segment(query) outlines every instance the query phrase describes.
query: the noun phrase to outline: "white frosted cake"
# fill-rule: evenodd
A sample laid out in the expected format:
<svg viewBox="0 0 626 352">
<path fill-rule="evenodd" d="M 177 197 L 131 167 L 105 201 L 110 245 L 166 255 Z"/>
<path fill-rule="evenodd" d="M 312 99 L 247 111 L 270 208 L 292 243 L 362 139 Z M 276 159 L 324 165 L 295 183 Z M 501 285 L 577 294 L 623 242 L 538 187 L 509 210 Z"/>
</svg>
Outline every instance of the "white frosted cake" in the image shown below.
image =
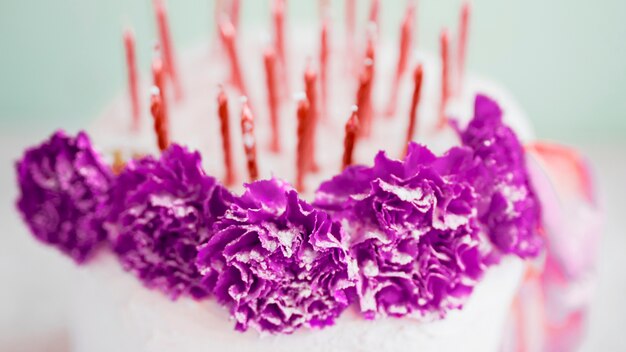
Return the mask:
<svg viewBox="0 0 626 352">
<path fill-rule="evenodd" d="M 483 78 L 465 73 L 464 62 L 469 6 L 463 8 L 457 48 L 453 51 L 444 32 L 441 58 L 420 50 L 410 51 L 403 65 L 395 45 L 369 32 L 362 54 L 354 38 L 329 35 L 324 19 L 321 43 L 317 29 L 294 27 L 285 43 L 276 38 L 284 35 L 284 1 L 273 1 L 274 45 L 258 44 L 251 32 L 234 35 L 232 22 L 222 19 L 220 48 L 186 50 L 175 67 L 162 2 L 155 1 L 163 52 L 155 57 L 154 80 L 130 74 L 131 99 L 120 95 L 87 131 L 74 138 L 59 132 L 38 148 L 29 149 L 17 167 L 22 194 L 17 206 L 36 238 L 59 249 L 82 265 L 69 326 L 73 351 L 274 351 L 481 351 L 571 349 L 576 345 L 562 342 L 580 328 L 590 289 L 593 254 L 581 265 L 570 259 L 580 254 L 581 246 L 596 242 L 598 212 L 586 166 L 572 151 L 537 142 L 527 117 L 506 90 Z M 402 24 L 401 52 L 407 48 L 405 38 L 414 9 L 411 1 Z M 562 305 L 553 294 L 577 298 L 583 284 L 585 298 Z M 232 19 L 238 10 L 239 1 L 230 1 L 227 12 Z M 574 227 L 581 230 L 575 239 L 566 239 L 565 233 Z M 369 20 L 376 23 L 378 3 L 374 0 Z M 143 105 L 140 93 L 151 93 L 151 106 Z M 555 186 L 562 177 L 571 181 L 569 187 Z M 558 226 L 565 217 L 578 226 Z M 234 177 L 228 180 L 228 152 Z M 576 220 L 582 214 L 595 221 Z M 133 121 L 130 111 L 141 111 Z"/>
</svg>

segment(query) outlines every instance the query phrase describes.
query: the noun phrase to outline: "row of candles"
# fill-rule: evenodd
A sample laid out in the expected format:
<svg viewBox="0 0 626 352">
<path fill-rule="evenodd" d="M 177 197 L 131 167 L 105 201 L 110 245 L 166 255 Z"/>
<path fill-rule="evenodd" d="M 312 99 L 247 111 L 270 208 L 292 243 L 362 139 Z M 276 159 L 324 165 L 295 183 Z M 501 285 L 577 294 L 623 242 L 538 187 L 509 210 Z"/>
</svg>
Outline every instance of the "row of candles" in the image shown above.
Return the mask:
<svg viewBox="0 0 626 352">
<path fill-rule="evenodd" d="M 303 189 L 305 174 L 317 171 L 315 136 L 319 118 L 327 115 L 330 24 L 330 16 L 324 15 L 321 21 L 319 39 L 318 72 L 309 61 L 304 73 L 304 92 L 297 101 L 296 188 Z M 167 84 L 171 84 L 175 102 L 184 98 L 168 23 L 168 14 L 163 0 L 153 0 L 159 39 L 159 55 L 155 55 L 152 64 L 152 86 L 150 100 L 150 109 L 159 150 L 164 150 L 170 145 Z M 215 0 L 216 6 L 215 10 L 219 38 L 230 67 L 230 84 L 242 95 L 241 130 L 249 179 L 254 180 L 258 177 L 257 152 L 254 130 L 255 118 L 247 99 L 248 92 L 243 74 L 237 42 L 237 31 L 239 26 L 240 0 Z M 376 59 L 376 35 L 379 20 L 380 0 L 371 0 L 369 10 L 365 49 L 357 75 L 358 85 L 352 111 L 345 125 L 345 133 L 342 169 L 352 164 L 354 149 L 358 140 L 369 136 L 373 118 L 372 90 Z M 262 53 L 266 80 L 267 107 L 271 125 L 270 150 L 277 153 L 281 150 L 279 109 L 284 92 L 288 92 L 287 47 L 285 32 L 286 0 L 271 0 L 273 43 Z M 453 94 L 460 92 L 465 69 L 470 11 L 470 3 L 464 2 L 461 8 L 458 29 L 455 62 L 451 60 L 451 39 L 447 29 L 442 30 L 440 36 L 441 83 L 439 127 L 446 125 L 445 109 Z M 389 100 L 384 110 L 385 116 L 392 116 L 395 112 L 400 82 L 407 73 L 412 48 L 416 8 L 414 0 L 409 0 L 400 25 L 397 64 L 393 78 Z M 133 118 L 133 128 L 137 129 L 140 123 L 141 109 L 134 33 L 128 28 L 124 33 L 130 104 Z M 222 86 L 217 97 L 218 107 L 216 114 L 219 118 L 225 169 L 224 183 L 231 186 L 235 180 L 228 101 Z M 407 143 L 413 139 L 417 128 L 417 118 L 424 72 L 422 65 L 418 62 L 412 71 L 412 92 L 406 137 Z M 346 48 L 349 56 L 356 52 L 355 34 L 356 0 L 344 0 L 345 4 Z M 320 0 L 322 13 L 328 14 L 329 1 Z"/>
</svg>

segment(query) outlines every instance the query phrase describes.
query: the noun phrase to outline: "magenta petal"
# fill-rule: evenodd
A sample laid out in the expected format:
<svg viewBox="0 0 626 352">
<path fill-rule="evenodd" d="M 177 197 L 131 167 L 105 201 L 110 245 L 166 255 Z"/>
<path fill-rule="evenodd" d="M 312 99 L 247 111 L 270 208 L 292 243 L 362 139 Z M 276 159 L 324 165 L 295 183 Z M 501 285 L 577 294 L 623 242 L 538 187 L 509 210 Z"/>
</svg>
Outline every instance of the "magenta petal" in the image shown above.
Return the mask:
<svg viewBox="0 0 626 352">
<path fill-rule="evenodd" d="M 195 266 L 198 246 L 208 240 L 212 233 L 212 227 L 217 218 L 224 215 L 231 195 L 211 177 L 207 176 L 201 168 L 201 159 L 199 153 L 193 153 L 178 145 L 173 145 L 164 152 L 159 160 L 149 157 L 130 162 L 122 173 L 117 178 L 112 196 L 112 210 L 109 217 L 110 227 L 110 238 L 114 250 L 125 268 L 139 277 L 146 286 L 159 289 L 174 299 L 183 293 L 198 299 L 206 297 L 210 291 L 205 287 L 206 281 Z"/>
<path fill-rule="evenodd" d="M 17 205 L 24 219 L 37 239 L 59 249 L 78 263 L 83 263 L 106 238 L 106 233 L 103 224 L 109 210 L 109 194 L 113 178 L 111 170 L 102 162 L 101 158 L 94 150 L 87 135 L 81 131 L 76 137 L 67 136 L 63 131 L 56 131 L 49 140 L 38 146 L 27 150 L 22 158 L 16 165 L 19 187 L 21 192 Z"/>
<path fill-rule="evenodd" d="M 476 200 L 472 185 L 464 174 L 475 165 L 470 149 L 457 147 L 441 157 L 437 157 L 425 147 L 412 143 L 408 147 L 407 157 L 402 161 L 388 159 L 383 152 L 378 154 L 373 167 L 369 168 L 362 167 L 349 169 L 342 174 L 322 184 L 316 195 L 315 206 L 328 211 L 334 219 L 345 225 L 344 229 L 350 242 L 352 254 L 357 260 L 360 272 L 360 282 L 358 296 L 364 316 L 371 319 L 377 315 L 402 316 L 444 315 L 447 310 L 460 307 L 460 303 L 471 291 L 459 298 L 457 287 L 461 281 L 473 282 L 479 278 L 484 266 L 473 264 L 481 262 L 483 257 L 478 248 L 480 243 L 477 234 L 479 230 L 475 210 Z M 351 177 L 368 184 L 359 194 L 347 195 L 343 180 Z M 453 248 L 467 246 L 475 249 L 473 259 L 469 250 L 457 251 Z M 454 296 L 454 300 L 445 299 Z"/>
<path fill-rule="evenodd" d="M 347 250 L 342 243 L 341 229 L 325 212 L 317 210 L 299 198 L 296 192 L 283 181 L 272 179 L 259 181 L 246 185 L 246 191 L 241 197 L 235 198 L 226 216 L 215 224 L 216 233 L 199 251 L 196 264 L 205 275 L 217 277 L 210 289 L 216 297 L 229 306 L 240 330 L 246 330 L 251 326 L 257 329 L 275 333 L 290 333 L 303 326 L 329 326 L 349 304 L 347 291 L 354 287 L 356 278 L 350 268 L 354 266 Z"/>
<path fill-rule="evenodd" d="M 497 248 L 504 253 L 512 253 L 522 257 L 536 256 L 544 246 L 537 230 L 540 225 L 541 212 L 540 205 L 531 184 L 526 165 L 524 149 L 514 132 L 502 122 L 502 112 L 496 102 L 485 96 L 477 95 L 475 103 L 475 116 L 464 131 L 460 133 L 463 144 L 473 150 L 477 166 L 467 174 L 475 186 L 477 193 L 481 195 L 478 205 L 479 218 L 490 238 Z"/>
</svg>

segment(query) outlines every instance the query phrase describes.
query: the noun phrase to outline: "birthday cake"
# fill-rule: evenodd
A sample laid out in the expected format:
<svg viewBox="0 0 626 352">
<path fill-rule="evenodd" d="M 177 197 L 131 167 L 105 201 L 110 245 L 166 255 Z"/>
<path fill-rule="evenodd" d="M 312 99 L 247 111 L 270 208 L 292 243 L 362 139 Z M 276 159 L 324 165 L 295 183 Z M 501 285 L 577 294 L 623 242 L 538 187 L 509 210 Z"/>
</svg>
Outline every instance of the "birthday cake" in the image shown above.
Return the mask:
<svg viewBox="0 0 626 352">
<path fill-rule="evenodd" d="M 593 286 L 593 267 L 600 217 L 588 168 L 582 158 L 569 148 L 536 141 L 528 119 L 506 91 L 486 79 L 464 73 L 469 7 L 464 4 L 454 51 L 448 31 L 442 31 L 440 57 L 411 49 L 415 7 L 411 1 L 401 22 L 399 49 L 377 37 L 378 0 L 372 1 L 367 32 L 362 43 L 355 38 L 354 1 L 347 1 L 346 37 L 331 36 L 330 17 L 324 15 L 320 30 L 295 28 L 291 34 L 297 41 L 286 40 L 285 1 L 275 0 L 272 7 L 273 42 L 258 44 L 237 30 L 239 1 L 218 2 L 219 43 L 210 53 L 203 49 L 186 51 L 178 63 L 171 43 L 164 4 L 155 0 L 160 43 L 152 65 L 152 80 L 141 89 L 137 73 L 132 32 L 125 33 L 130 93 L 115 100 L 88 130 L 73 136 L 59 130 L 46 141 L 26 151 L 16 166 L 20 191 L 17 208 L 36 239 L 59 250 L 80 265 L 80 279 L 69 324 L 74 351 L 195 351 L 228 349 L 232 351 L 442 351 L 573 350 L 584 326 L 586 308 Z M 141 104 L 141 92 L 150 90 L 150 105 Z"/>
</svg>

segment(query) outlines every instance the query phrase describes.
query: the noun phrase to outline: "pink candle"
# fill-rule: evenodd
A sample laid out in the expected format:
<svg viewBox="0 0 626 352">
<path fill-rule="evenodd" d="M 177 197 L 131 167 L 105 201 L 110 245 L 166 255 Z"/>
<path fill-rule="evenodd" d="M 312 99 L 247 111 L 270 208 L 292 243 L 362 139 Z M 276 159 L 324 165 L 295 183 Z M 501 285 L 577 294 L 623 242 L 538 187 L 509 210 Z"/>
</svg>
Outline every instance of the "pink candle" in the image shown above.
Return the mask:
<svg viewBox="0 0 626 352">
<path fill-rule="evenodd" d="M 354 47 L 353 42 L 355 30 L 356 18 L 356 5 L 355 0 L 345 0 L 346 7 L 345 8 L 345 16 L 346 32 L 348 40 L 348 45 Z"/>
<path fill-rule="evenodd" d="M 379 18 L 380 6 L 380 0 L 371 0 L 369 16 L 369 22 L 371 23 L 375 23 L 378 28 L 379 23 L 378 22 Z"/>
<path fill-rule="evenodd" d="M 167 100 L 165 80 L 165 72 L 163 60 L 158 56 L 153 59 L 152 68 L 153 84 L 158 90 L 159 98 L 160 96 L 159 102 L 162 112 L 163 127 L 167 130 L 169 129 L 169 117 Z"/>
<path fill-rule="evenodd" d="M 169 137 L 164 113 L 165 111 L 163 102 L 158 87 L 152 87 L 154 88 L 151 94 L 151 100 L 150 109 L 152 116 L 154 120 L 154 128 L 157 138 L 157 144 L 160 151 L 163 151 L 168 148 L 169 144 Z"/>
<path fill-rule="evenodd" d="M 174 90 L 175 98 L 178 99 L 182 98 L 182 89 L 177 72 L 173 45 L 172 44 L 169 28 L 167 14 L 163 0 L 154 0 L 154 4 L 156 13 L 158 30 L 159 34 L 161 47 L 163 52 L 165 70 L 172 81 Z"/>
<path fill-rule="evenodd" d="M 370 135 L 371 131 L 373 109 L 371 97 L 374 77 L 375 73 L 375 48 L 374 44 L 373 33 L 369 32 L 368 37 L 365 59 L 359 79 L 359 87 L 357 91 L 357 102 L 356 104 L 359 110 L 359 120 L 361 125 L 359 129 L 359 135 L 366 137 Z"/>
<path fill-rule="evenodd" d="M 230 13 L 230 19 L 232 22 L 235 29 L 239 29 L 240 8 L 240 0 L 231 0 Z"/>
<path fill-rule="evenodd" d="M 135 49 L 135 38 L 133 30 L 129 28 L 124 31 L 124 39 L 126 58 L 129 92 L 133 122 L 132 125 L 135 131 L 139 129 L 140 109 L 138 77 Z"/>
<path fill-rule="evenodd" d="M 318 75 L 309 64 L 304 74 L 305 89 L 305 93 L 309 103 L 309 112 L 307 134 L 308 146 L 307 150 L 308 154 L 308 166 L 310 171 L 316 172 L 318 168 L 315 155 L 316 133 L 318 121 L 317 99 L 317 79 Z"/>
<path fill-rule="evenodd" d="M 358 109 L 356 106 L 353 106 L 352 113 L 345 126 L 344 150 L 342 160 L 342 171 L 347 167 L 353 163 L 353 158 L 354 148 L 358 131 L 359 126 L 357 113 Z"/>
<path fill-rule="evenodd" d="M 440 36 L 440 44 L 441 66 L 441 96 L 439 116 L 438 128 L 442 128 L 447 122 L 447 118 L 445 115 L 445 111 L 450 95 L 450 71 L 449 48 L 449 35 L 447 29 L 443 29 Z"/>
<path fill-rule="evenodd" d="M 470 16 L 471 8 L 469 1 L 464 1 L 462 6 L 461 11 L 459 22 L 458 35 L 458 46 L 457 51 L 458 55 L 457 60 L 457 90 L 457 94 L 461 94 L 462 92 L 465 74 L 466 56 L 468 38 L 469 24 L 469 20 Z"/>
<path fill-rule="evenodd" d="M 345 8 L 346 39 L 346 54 L 349 63 L 353 62 L 354 53 L 355 47 L 354 41 L 356 18 L 356 7 L 355 0 L 345 0 L 346 7 Z M 350 66 L 351 70 L 353 68 Z"/>
<path fill-rule="evenodd" d="M 368 107 L 370 96 L 371 89 L 372 71 L 368 68 L 371 67 L 371 63 L 367 62 L 365 67 L 359 78 L 359 87 L 357 91 L 356 105 L 361 111 L 360 116 L 361 116 L 363 128 L 360 130 L 360 134 L 366 135 L 368 134 L 364 130 L 370 126 L 367 122 L 367 115 L 366 111 Z"/>
<path fill-rule="evenodd" d="M 274 38 L 274 44 L 276 53 L 277 53 L 280 64 L 280 75 L 283 91 L 285 95 L 289 92 L 289 88 L 287 64 L 287 58 L 285 44 L 285 30 L 284 26 L 285 6 L 286 8 L 285 0 L 273 0 L 272 7 L 272 11 Z"/>
<path fill-rule="evenodd" d="M 276 53 L 270 48 L 264 52 L 264 62 L 266 77 L 268 107 L 271 126 L 270 149 L 274 152 L 280 152 L 280 139 L 279 109 L 278 93 L 275 80 L 276 74 Z"/>
<path fill-rule="evenodd" d="M 308 147 L 307 136 L 309 112 L 309 103 L 305 96 L 298 101 L 297 116 L 297 134 L 296 167 L 296 188 L 300 191 L 304 191 L 304 177 L 308 170 L 308 154 L 307 149 Z"/>
<path fill-rule="evenodd" d="M 412 37 L 414 17 L 414 11 L 415 7 L 413 2 L 409 2 L 401 25 L 400 34 L 400 38 L 398 56 L 398 60 L 395 75 L 391 87 L 391 94 L 386 111 L 386 116 L 392 116 L 395 112 L 396 108 L 397 96 L 401 79 L 406 69 L 409 54 L 412 44 Z"/>
<path fill-rule="evenodd" d="M 214 18 L 214 22 L 216 25 L 219 24 L 224 13 L 224 0 L 214 0 L 214 13 L 213 11 Z"/>
<path fill-rule="evenodd" d="M 329 22 L 328 18 L 323 20 L 320 37 L 320 75 L 321 97 L 321 101 L 322 119 L 328 119 L 327 112 L 328 88 L 328 68 L 329 46 L 328 40 L 329 38 Z"/>
<path fill-rule="evenodd" d="M 244 82 L 235 41 L 236 31 L 231 22 L 227 19 L 223 19 L 219 26 L 219 30 L 222 41 L 229 59 L 229 61 L 231 68 L 232 82 L 242 95 L 247 95 L 247 91 Z"/>
<path fill-rule="evenodd" d="M 227 185 L 233 185 L 236 179 L 232 159 L 232 150 L 230 136 L 229 115 L 228 100 L 223 88 L 221 86 L 218 96 L 218 114 L 220 122 L 220 129 L 222 138 L 225 172 L 224 183 Z"/>
<path fill-rule="evenodd" d="M 414 86 L 410 108 L 409 117 L 409 124 L 407 130 L 407 136 L 403 154 L 406 154 L 406 148 L 411 140 L 412 141 L 415 135 L 417 126 L 417 112 L 421 96 L 421 90 L 423 78 L 423 68 L 421 64 L 418 64 L 414 71 Z"/>
</svg>

